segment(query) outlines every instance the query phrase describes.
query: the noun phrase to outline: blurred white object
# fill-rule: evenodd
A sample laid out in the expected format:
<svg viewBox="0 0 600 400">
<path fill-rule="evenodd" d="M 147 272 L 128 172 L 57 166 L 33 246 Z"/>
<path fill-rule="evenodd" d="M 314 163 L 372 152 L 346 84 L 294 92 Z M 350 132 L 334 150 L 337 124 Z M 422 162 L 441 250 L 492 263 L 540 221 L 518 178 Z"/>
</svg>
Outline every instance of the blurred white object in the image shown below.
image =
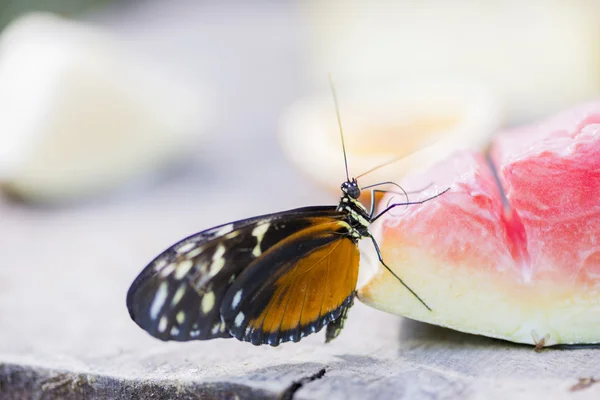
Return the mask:
<svg viewBox="0 0 600 400">
<path fill-rule="evenodd" d="M 135 55 L 110 34 L 95 27 L 57 17 L 50 13 L 25 15 L 4 29 L 0 38 L 0 183 L 19 196 L 34 201 L 61 201 L 90 195 L 115 188 L 134 178 L 150 174 L 183 157 L 190 144 L 207 127 L 208 111 L 206 102 L 176 79 L 156 69 L 152 63 Z"/>
<path fill-rule="evenodd" d="M 492 88 L 506 105 L 509 119 L 514 122 L 554 111 L 575 103 L 600 95 L 600 0 L 556 0 L 534 1 L 505 0 L 471 1 L 447 1 L 431 0 L 390 2 L 386 0 L 326 0 L 308 2 L 305 9 L 310 21 L 312 39 L 308 48 L 310 59 L 309 71 L 316 81 L 321 81 L 328 72 L 332 72 L 338 82 L 362 82 L 380 78 L 424 79 L 430 76 L 453 79 L 479 79 Z"/>
<path fill-rule="evenodd" d="M 502 124 L 503 112 L 495 96 L 478 83 L 462 81 L 426 80 L 422 81 L 391 81 L 377 86 L 371 85 L 349 88 L 342 86 L 336 87 L 346 147 L 350 178 L 399 156 L 403 158 L 360 179 L 361 187 L 371 183 L 388 181 L 390 176 L 397 178 L 417 169 L 424 169 L 458 149 L 481 149 L 487 146 L 491 136 Z M 289 158 L 303 171 L 320 184 L 338 192 L 340 183 L 345 180 L 343 153 L 332 93 L 328 91 L 318 96 L 299 100 L 286 111 L 281 120 L 281 143 Z"/>
</svg>

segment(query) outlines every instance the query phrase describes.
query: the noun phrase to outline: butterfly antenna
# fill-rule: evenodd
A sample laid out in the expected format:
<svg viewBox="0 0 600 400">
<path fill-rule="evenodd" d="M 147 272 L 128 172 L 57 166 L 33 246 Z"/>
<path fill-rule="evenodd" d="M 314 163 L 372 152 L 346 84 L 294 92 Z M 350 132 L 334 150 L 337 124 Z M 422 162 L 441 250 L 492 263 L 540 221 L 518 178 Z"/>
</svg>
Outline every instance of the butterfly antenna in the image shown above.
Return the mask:
<svg viewBox="0 0 600 400">
<path fill-rule="evenodd" d="M 336 114 L 341 138 L 343 152 L 344 158 L 345 169 L 347 181 L 349 181 L 348 165 L 344 138 L 339 109 L 337 97 L 331 74 L 328 75 L 328 76 L 335 107 Z"/>
<path fill-rule="evenodd" d="M 356 179 L 357 179 L 375 171 L 381 168 L 385 167 L 398 161 L 406 157 L 406 155 L 402 156 L 396 157 L 387 161 L 368 170 L 357 176 L 356 175 Z"/>
</svg>

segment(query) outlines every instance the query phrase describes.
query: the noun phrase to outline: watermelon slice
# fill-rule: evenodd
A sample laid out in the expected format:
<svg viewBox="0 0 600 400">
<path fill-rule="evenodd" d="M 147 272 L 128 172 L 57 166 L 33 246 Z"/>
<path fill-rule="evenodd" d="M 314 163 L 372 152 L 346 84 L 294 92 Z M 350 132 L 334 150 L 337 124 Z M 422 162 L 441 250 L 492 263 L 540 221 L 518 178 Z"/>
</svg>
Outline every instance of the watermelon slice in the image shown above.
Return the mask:
<svg viewBox="0 0 600 400">
<path fill-rule="evenodd" d="M 405 188 L 422 187 L 424 182 L 436 182 L 437 190 L 450 187 L 450 192 L 422 205 L 393 210 L 376 222 L 372 228 L 386 262 L 434 311 L 428 311 L 385 270 L 376 262 L 371 262 L 374 272 L 359 291 L 359 298 L 365 303 L 378 309 L 462 331 L 523 343 L 551 345 L 600 342 L 600 101 L 580 106 L 546 121 L 499 134 L 493 139 L 488 156 L 470 151 L 456 153 L 427 172 L 404 180 Z M 423 198 L 435 193 L 436 188 L 432 187 L 417 196 Z M 387 194 L 382 203 L 404 200 Z"/>
</svg>

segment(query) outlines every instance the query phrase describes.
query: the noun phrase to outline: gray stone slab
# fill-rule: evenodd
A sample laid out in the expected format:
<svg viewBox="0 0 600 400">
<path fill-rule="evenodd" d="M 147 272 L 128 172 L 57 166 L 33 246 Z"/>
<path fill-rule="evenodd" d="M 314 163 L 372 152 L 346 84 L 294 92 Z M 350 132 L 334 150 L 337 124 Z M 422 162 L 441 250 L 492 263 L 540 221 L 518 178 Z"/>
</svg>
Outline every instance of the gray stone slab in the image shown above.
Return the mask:
<svg viewBox="0 0 600 400">
<path fill-rule="evenodd" d="M 325 346 L 322 333 L 307 338 L 300 343 L 271 348 L 222 339 L 208 342 L 166 343 L 154 340 L 129 320 L 124 297 L 131 281 L 149 260 L 177 239 L 221 222 L 304 205 L 335 203 L 336 199 L 317 190 L 287 163 L 275 143 L 276 121 L 282 107 L 305 90 L 300 69 L 302 26 L 291 4 L 258 8 L 230 5 L 224 8 L 190 0 L 140 2 L 93 18 L 151 51 L 167 56 L 174 67 L 185 75 L 198 68 L 217 87 L 216 105 L 229 118 L 221 118 L 212 131 L 213 136 L 199 147 L 195 158 L 172 173 L 136 189 L 81 204 L 58 207 L 27 206 L 5 200 L 0 201 L 0 398 L 218 398 L 278 398 L 296 382 L 325 370 L 324 376 L 298 387 L 294 399 L 362 399 L 375 398 L 448 399 L 600 399 L 600 384 L 574 392 L 569 390 L 580 378 L 600 377 L 600 351 L 596 349 L 549 349 L 537 354 L 532 348 L 460 333 L 387 315 L 359 304 L 352 309 L 344 332 L 333 342 Z M 241 71 L 239 59 L 247 60 Z"/>
</svg>

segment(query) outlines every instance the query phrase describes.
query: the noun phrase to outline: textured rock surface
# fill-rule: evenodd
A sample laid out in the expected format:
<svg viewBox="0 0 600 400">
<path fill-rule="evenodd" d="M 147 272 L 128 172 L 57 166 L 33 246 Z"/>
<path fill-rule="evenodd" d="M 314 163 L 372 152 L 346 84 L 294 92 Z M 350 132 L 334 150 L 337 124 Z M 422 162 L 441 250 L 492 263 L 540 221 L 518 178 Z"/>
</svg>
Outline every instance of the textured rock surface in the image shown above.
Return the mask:
<svg viewBox="0 0 600 400">
<path fill-rule="evenodd" d="M 600 384 L 573 393 L 568 390 L 582 378 L 600 376 L 600 349 L 548 349 L 538 354 L 529 347 L 459 333 L 387 315 L 358 304 L 351 310 L 346 328 L 337 340 L 324 346 L 322 333 L 297 344 L 258 348 L 231 340 L 189 343 L 163 343 L 153 339 L 128 319 L 124 296 L 132 279 L 153 256 L 177 239 L 220 222 L 303 205 L 336 202 L 335 198 L 319 193 L 286 163 L 274 139 L 279 110 L 303 90 L 298 69 L 301 26 L 290 7 L 248 10 L 238 5 L 221 10 L 189 0 L 169 2 L 142 2 L 121 13 L 98 16 L 97 20 L 171 60 L 174 68 L 192 77 L 201 70 L 221 86 L 219 105 L 228 112 L 211 143 L 199 150 L 196 162 L 180 172 L 137 191 L 65 208 L 34 208 L 0 200 L 0 398 L 276 398 L 294 382 L 327 368 L 324 376 L 301 387 L 295 394 L 297 399 L 411 398 L 444 399 L 462 398 L 593 399 L 600 398 Z M 207 49 L 212 58 L 202 57 L 200 48 Z M 238 69 L 242 57 L 248 74 Z"/>
</svg>

